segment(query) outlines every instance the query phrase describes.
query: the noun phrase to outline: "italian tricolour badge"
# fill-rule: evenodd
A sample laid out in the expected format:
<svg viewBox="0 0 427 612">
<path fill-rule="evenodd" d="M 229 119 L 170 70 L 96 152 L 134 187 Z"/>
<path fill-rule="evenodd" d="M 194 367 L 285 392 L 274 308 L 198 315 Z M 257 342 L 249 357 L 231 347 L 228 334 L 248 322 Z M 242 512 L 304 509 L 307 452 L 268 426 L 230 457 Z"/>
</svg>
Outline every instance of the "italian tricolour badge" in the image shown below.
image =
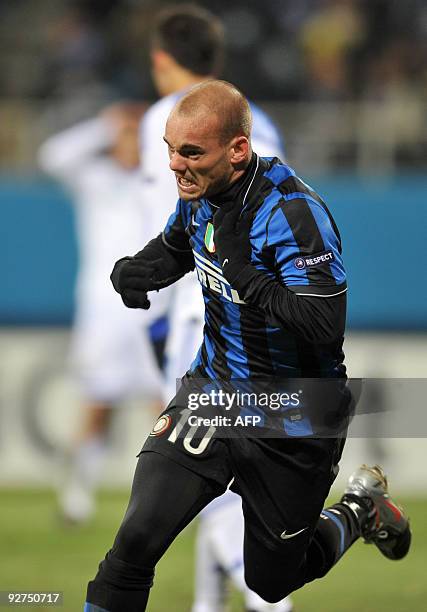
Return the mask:
<svg viewBox="0 0 427 612">
<path fill-rule="evenodd" d="M 214 253 L 215 251 L 214 236 L 214 228 L 212 223 L 208 222 L 205 234 L 205 240 L 204 238 L 205 245 L 207 249 L 210 253 Z"/>
</svg>

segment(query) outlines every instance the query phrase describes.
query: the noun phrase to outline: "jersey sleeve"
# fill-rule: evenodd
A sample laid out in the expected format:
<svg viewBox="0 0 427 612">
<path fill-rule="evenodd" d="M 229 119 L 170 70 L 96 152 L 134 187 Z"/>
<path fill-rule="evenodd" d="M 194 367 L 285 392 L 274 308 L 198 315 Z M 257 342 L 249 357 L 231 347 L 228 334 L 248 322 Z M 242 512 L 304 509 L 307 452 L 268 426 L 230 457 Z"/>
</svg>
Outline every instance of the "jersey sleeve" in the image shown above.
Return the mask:
<svg viewBox="0 0 427 612">
<path fill-rule="evenodd" d="M 180 279 L 188 272 L 194 270 L 194 259 L 187 234 L 185 230 L 188 217 L 187 209 L 190 205 L 179 199 L 175 211 L 171 216 L 163 232 L 153 239 L 140 251 L 132 257 L 125 257 L 116 262 L 111 277 L 112 284 L 117 292 L 121 294 L 126 290 L 122 283 L 123 270 L 128 264 L 140 266 L 143 271 L 150 263 L 155 266 L 151 274 L 150 283 L 147 287 L 148 291 L 158 290 L 168 286 Z"/>
<path fill-rule="evenodd" d="M 293 194 L 283 197 L 267 225 L 267 245 L 273 248 L 275 271 L 282 283 L 290 290 L 299 295 L 322 297 L 332 297 L 345 292 L 347 288 L 345 272 L 342 259 L 342 248 L 338 230 L 329 212 L 324 204 L 305 194 Z"/>
<path fill-rule="evenodd" d="M 189 237 L 186 230 L 190 220 L 191 205 L 183 200 L 179 199 L 177 203 L 175 211 L 171 214 L 165 227 L 162 233 L 162 239 L 166 246 L 175 251 L 180 252 L 191 252 L 191 247 L 189 241 Z"/>
</svg>

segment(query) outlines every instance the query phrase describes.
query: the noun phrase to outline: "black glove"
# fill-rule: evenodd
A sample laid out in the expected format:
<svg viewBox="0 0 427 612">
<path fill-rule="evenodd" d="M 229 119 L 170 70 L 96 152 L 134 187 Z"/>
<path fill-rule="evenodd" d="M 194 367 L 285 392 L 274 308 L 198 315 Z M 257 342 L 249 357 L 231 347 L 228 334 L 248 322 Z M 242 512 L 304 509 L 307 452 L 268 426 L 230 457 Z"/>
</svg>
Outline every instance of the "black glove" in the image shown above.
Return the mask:
<svg viewBox="0 0 427 612">
<path fill-rule="evenodd" d="M 151 306 L 147 296 L 147 291 L 154 289 L 153 282 L 153 276 L 157 269 L 155 262 L 151 262 L 138 258 L 125 257 L 117 261 L 110 276 L 111 281 L 115 290 L 120 294 L 125 305 L 130 308 L 140 308 L 146 310 Z"/>
<path fill-rule="evenodd" d="M 249 236 L 253 218 L 253 214 L 244 212 L 240 218 L 240 208 L 233 202 L 227 202 L 220 207 L 213 217 L 215 249 L 225 277 L 232 285 L 239 276 L 243 268 L 251 263 L 251 248 Z"/>
</svg>

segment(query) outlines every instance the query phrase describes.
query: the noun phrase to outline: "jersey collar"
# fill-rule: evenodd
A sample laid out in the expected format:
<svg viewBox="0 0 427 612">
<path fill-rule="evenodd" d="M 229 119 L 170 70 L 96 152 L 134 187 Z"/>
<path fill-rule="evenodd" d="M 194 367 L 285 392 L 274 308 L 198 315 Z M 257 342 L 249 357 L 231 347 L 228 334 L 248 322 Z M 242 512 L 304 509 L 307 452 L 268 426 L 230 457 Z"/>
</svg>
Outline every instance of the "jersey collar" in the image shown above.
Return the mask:
<svg viewBox="0 0 427 612">
<path fill-rule="evenodd" d="M 227 202 L 234 201 L 240 201 L 242 209 L 245 206 L 249 192 L 253 184 L 259 165 L 259 158 L 257 154 L 253 153 L 249 164 L 242 176 L 234 182 L 224 191 L 210 198 L 208 201 L 211 206 L 216 209 L 220 207 Z"/>
</svg>

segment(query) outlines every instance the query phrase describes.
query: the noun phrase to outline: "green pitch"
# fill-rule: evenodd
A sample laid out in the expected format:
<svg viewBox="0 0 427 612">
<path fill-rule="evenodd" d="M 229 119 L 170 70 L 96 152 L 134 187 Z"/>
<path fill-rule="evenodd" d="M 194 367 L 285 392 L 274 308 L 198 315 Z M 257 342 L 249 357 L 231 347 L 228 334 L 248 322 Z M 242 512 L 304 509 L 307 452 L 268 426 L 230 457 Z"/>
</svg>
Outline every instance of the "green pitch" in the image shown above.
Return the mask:
<svg viewBox="0 0 427 612">
<path fill-rule="evenodd" d="M 64 604 L 62 608 L 42 607 L 27 607 L 23 609 L 70 612 L 82 611 L 86 583 L 94 574 L 98 563 L 110 545 L 125 509 L 127 494 L 105 492 L 101 494 L 98 514 L 93 523 L 82 528 L 62 528 L 56 519 L 54 496 L 51 492 L 0 490 L 0 590 L 51 590 L 64 592 Z M 317 581 L 293 595 L 297 612 L 379 612 L 385 611 L 404 612 L 427 609 L 427 499 L 403 499 L 402 502 L 411 518 L 414 540 L 413 547 L 407 559 L 400 562 L 391 562 L 382 557 L 374 547 L 357 542 L 336 568 L 323 580 Z M 159 565 L 148 612 L 189 612 L 192 594 L 194 526 L 190 526 L 177 540 Z M 242 611 L 238 594 L 233 593 L 232 612 Z"/>
</svg>

